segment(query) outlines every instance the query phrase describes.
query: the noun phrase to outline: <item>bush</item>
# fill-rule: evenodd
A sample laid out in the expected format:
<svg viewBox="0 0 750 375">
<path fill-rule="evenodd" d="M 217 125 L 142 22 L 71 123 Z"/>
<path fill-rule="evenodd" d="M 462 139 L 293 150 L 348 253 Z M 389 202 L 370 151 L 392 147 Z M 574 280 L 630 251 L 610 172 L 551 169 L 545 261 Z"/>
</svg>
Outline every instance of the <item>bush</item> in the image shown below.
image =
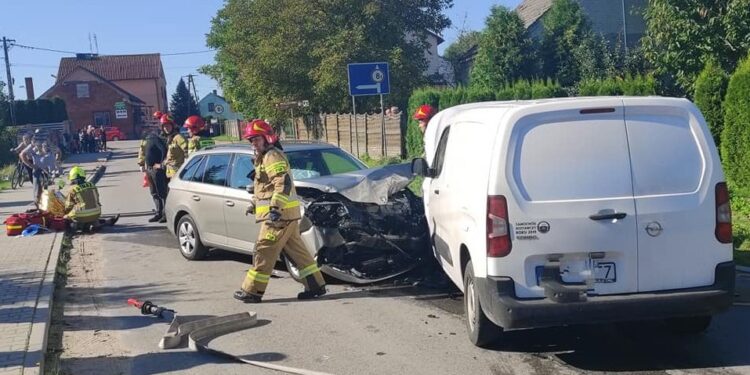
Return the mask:
<svg viewBox="0 0 750 375">
<path fill-rule="evenodd" d="M 709 60 L 695 82 L 695 90 L 694 97 L 695 103 L 700 109 L 705 118 L 718 149 L 720 147 L 720 139 L 724 121 L 723 102 L 727 87 L 728 81 L 728 77 L 725 71 L 713 60 Z"/>
<path fill-rule="evenodd" d="M 723 158 L 724 169 L 731 186 L 746 187 L 750 186 L 750 125 L 750 77 L 750 58 L 744 60 L 730 78 L 724 103 L 724 124 L 721 136 L 721 151 Z"/>
<path fill-rule="evenodd" d="M 656 95 L 656 81 L 653 76 L 647 76 L 639 75 L 633 76 L 627 75 L 623 78 L 615 77 L 611 77 L 603 79 L 585 80 L 579 83 L 577 90 L 579 96 L 616 96 L 620 95 L 637 96 L 641 96 Z"/>
</svg>

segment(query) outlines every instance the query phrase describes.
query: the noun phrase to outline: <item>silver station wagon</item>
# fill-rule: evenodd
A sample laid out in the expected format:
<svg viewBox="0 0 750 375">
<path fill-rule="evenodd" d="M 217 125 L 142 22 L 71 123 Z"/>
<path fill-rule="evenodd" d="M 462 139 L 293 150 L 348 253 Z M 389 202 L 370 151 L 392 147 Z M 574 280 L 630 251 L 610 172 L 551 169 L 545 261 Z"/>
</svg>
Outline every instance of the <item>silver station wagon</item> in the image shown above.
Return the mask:
<svg viewBox="0 0 750 375">
<path fill-rule="evenodd" d="M 355 283 L 369 283 L 384 280 L 409 271 L 426 257 L 430 257 L 427 226 L 424 215 L 422 200 L 406 188 L 413 177 L 408 163 L 369 169 L 364 163 L 336 146 L 318 142 L 283 143 L 303 212 L 300 229 L 303 240 L 325 274 L 343 281 Z M 246 189 L 252 181 L 254 151 L 248 143 L 217 146 L 194 153 L 172 179 L 165 209 L 170 230 L 177 238 L 181 254 L 190 261 L 204 258 L 212 248 L 252 254 L 260 227 L 253 217 L 244 215 L 252 196 Z M 296 278 L 297 270 L 281 253 L 291 275 Z"/>
</svg>

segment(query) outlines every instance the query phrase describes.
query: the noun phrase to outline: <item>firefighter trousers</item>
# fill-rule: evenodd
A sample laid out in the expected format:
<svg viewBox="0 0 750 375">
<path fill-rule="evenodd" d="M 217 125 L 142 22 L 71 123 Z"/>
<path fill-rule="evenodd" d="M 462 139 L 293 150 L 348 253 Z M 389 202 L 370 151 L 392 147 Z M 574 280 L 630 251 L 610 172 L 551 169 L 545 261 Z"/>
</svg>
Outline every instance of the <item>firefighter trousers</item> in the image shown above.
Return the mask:
<svg viewBox="0 0 750 375">
<path fill-rule="evenodd" d="M 305 247 L 299 232 L 299 220 L 282 223 L 272 223 L 268 221 L 263 221 L 253 257 L 253 266 L 249 269 L 242 286 L 243 291 L 254 295 L 263 296 L 270 278 L 274 266 L 282 250 L 299 271 L 299 277 L 306 290 L 315 290 L 325 285 L 324 279 L 316 262 Z"/>
<path fill-rule="evenodd" d="M 156 210 L 156 215 L 160 217 L 164 215 L 164 208 L 165 202 L 168 192 L 168 183 L 165 172 L 163 168 L 155 169 L 157 168 L 149 168 L 147 171 L 147 176 L 149 185 L 150 193 L 154 202 Z"/>
</svg>

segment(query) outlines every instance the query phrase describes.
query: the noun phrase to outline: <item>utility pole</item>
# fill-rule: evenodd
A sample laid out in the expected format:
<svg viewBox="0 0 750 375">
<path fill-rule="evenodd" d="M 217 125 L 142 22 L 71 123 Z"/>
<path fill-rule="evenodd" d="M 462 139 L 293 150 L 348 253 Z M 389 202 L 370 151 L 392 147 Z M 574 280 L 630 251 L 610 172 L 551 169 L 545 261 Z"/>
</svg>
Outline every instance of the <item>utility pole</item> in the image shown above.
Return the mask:
<svg viewBox="0 0 750 375">
<path fill-rule="evenodd" d="M 9 110 L 11 118 L 11 126 L 15 125 L 14 95 L 13 90 L 13 82 L 11 74 L 9 57 L 8 54 L 8 42 L 15 42 L 15 40 L 8 39 L 5 37 L 3 37 L 3 43 L 4 57 L 6 68 L 7 79 L 9 95 Z"/>
<path fill-rule="evenodd" d="M 194 75 L 193 74 L 189 74 L 188 76 L 187 74 L 188 82 L 188 86 L 189 90 L 192 89 L 193 95 L 195 99 L 195 101 L 197 104 L 199 100 L 197 91 L 195 86 L 194 79 L 193 80 Z"/>
</svg>

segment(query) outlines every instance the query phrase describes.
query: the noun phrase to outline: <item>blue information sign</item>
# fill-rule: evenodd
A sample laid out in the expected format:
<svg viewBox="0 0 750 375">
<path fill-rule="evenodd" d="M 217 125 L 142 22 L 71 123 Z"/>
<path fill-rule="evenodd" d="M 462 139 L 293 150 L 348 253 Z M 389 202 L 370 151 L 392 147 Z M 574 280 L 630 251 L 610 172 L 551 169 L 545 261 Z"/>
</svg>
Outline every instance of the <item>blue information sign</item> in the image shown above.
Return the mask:
<svg viewBox="0 0 750 375">
<path fill-rule="evenodd" d="M 351 96 L 359 96 L 374 95 L 389 94 L 390 90 L 389 83 L 389 67 L 387 62 L 375 62 L 373 63 L 354 63 L 348 64 L 349 92 Z"/>
</svg>

